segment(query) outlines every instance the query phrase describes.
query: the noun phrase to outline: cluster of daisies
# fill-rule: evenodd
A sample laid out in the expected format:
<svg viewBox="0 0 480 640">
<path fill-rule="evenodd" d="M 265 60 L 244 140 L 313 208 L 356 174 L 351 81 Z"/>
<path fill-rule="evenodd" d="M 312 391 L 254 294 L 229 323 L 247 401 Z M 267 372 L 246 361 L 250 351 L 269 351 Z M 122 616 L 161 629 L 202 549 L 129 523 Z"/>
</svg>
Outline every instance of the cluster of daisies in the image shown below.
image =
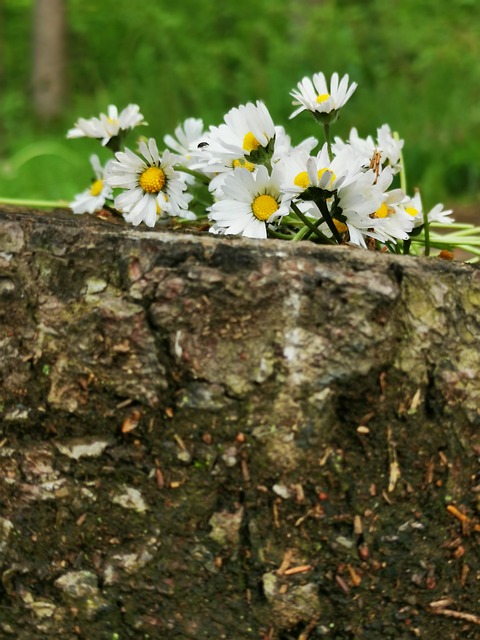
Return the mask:
<svg viewBox="0 0 480 640">
<path fill-rule="evenodd" d="M 130 105 L 120 112 L 111 104 L 106 115 L 88 119 L 79 119 L 66 137 L 94 137 L 114 152 L 114 158 L 102 166 L 96 154 L 90 157 L 95 177 L 89 188 L 77 195 L 70 206 L 74 213 L 94 213 L 106 208 L 115 211 L 129 223 L 154 227 L 159 219 L 173 217 L 194 221 L 208 219 L 210 233 L 239 235 L 255 238 L 309 239 L 325 243 L 351 243 L 364 247 L 402 251 L 432 222 L 449 223 L 451 211 L 439 204 L 429 211 L 424 211 L 418 190 L 412 197 L 407 194 L 403 179 L 402 154 L 403 143 L 386 124 L 379 128 L 375 137 L 361 138 L 354 127 L 347 140 L 331 137 L 330 128 L 358 86 L 346 75 L 341 78 L 334 72 L 329 83 L 322 72 L 306 77 L 291 92 L 295 109 L 290 118 L 309 111 L 323 128 L 323 145 L 313 136 L 294 146 L 283 127 L 275 125 L 265 104 L 259 101 L 232 108 L 219 126 L 204 127 L 202 120 L 191 117 L 164 138 L 165 149 L 160 150 L 154 138 L 140 138 L 135 151 L 122 146 L 126 134 L 137 126 L 146 124 L 137 105 Z"/>
</svg>

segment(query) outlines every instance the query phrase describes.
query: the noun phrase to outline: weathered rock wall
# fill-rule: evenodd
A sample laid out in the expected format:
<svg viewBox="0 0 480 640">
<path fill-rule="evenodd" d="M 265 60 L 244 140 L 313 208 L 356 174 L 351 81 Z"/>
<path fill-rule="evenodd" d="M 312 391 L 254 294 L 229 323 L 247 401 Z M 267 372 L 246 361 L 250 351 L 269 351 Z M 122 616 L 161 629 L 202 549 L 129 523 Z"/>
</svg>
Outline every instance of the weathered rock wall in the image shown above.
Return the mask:
<svg viewBox="0 0 480 640">
<path fill-rule="evenodd" d="M 446 595 L 469 609 L 471 590 L 479 587 L 480 571 L 475 531 L 480 411 L 480 271 L 462 264 L 279 241 L 259 242 L 178 232 L 136 230 L 68 213 L 0 211 L 0 347 L 1 353 L 0 546 L 3 598 L 0 607 L 0 628 L 5 637 L 157 638 L 397 638 L 402 610 L 427 635 L 438 619 L 428 603 Z M 440 545 L 454 539 L 460 521 L 445 509 L 453 503 L 468 514 L 470 554 L 455 571 L 468 573 L 456 587 L 443 567 L 452 557 Z M 465 639 L 476 624 L 444 616 L 454 635 L 462 623 Z M 389 536 L 404 547 L 396 558 Z"/>
</svg>

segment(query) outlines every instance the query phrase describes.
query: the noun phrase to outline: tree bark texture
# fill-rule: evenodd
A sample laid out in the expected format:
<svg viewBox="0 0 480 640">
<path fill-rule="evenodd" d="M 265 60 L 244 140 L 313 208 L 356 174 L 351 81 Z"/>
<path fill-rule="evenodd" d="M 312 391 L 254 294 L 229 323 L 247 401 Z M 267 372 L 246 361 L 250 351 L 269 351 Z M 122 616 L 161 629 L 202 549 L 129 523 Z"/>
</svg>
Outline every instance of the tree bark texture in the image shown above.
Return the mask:
<svg viewBox="0 0 480 640">
<path fill-rule="evenodd" d="M 52 120 L 60 114 L 65 102 L 66 92 L 66 11 L 65 0 L 35 0 L 33 18 L 33 50 L 32 79 L 33 103 L 35 111 L 40 120 L 45 121 Z"/>
<path fill-rule="evenodd" d="M 0 560 L 3 595 L 0 605 L 0 636 L 8 638 L 227 638 L 231 639 L 408 638 L 414 632 L 422 637 L 473 638 L 478 631 L 479 539 L 480 271 L 465 264 L 373 253 L 348 247 L 325 247 L 276 241 L 260 242 L 173 231 L 126 228 L 88 216 L 5 209 L 0 212 L 1 439 L 0 444 Z"/>
</svg>

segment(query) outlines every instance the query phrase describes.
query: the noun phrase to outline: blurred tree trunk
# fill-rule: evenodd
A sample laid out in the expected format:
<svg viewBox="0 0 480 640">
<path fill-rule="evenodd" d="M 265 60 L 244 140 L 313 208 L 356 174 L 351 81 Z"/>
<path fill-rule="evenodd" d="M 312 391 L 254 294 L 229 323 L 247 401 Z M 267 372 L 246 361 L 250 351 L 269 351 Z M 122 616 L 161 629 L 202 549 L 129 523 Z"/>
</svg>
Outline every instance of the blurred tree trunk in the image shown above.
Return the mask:
<svg viewBox="0 0 480 640">
<path fill-rule="evenodd" d="M 4 52 L 4 26 L 5 22 L 4 13 L 4 5 L 3 0 L 0 0 L 0 96 L 5 96 L 5 75 Z M 3 153 L 3 144 L 5 127 L 4 125 L 3 118 L 0 118 L 0 158 Z"/>
<path fill-rule="evenodd" d="M 66 67 L 66 11 L 65 0 L 35 0 L 33 19 L 33 53 L 32 76 L 33 103 L 36 114 L 43 121 L 51 120 L 60 114 L 64 104 L 66 93 L 65 71 Z"/>
<path fill-rule="evenodd" d="M 4 73 L 4 62 L 3 32 L 4 19 L 3 10 L 4 12 L 3 0 L 0 0 L 0 91 L 3 95 Z"/>
</svg>

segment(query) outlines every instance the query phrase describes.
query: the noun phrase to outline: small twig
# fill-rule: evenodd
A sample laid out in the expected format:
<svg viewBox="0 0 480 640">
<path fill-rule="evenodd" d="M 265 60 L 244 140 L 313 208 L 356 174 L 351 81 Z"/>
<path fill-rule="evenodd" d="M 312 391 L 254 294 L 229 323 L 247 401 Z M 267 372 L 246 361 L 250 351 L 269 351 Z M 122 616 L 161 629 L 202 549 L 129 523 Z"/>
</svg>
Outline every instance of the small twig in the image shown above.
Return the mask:
<svg viewBox="0 0 480 640">
<path fill-rule="evenodd" d="M 300 640 L 308 640 L 308 638 L 316 626 L 318 622 L 318 617 L 314 616 L 307 626 L 297 639 Z"/>
<path fill-rule="evenodd" d="M 280 527 L 280 523 L 279 516 L 278 507 L 276 502 L 274 502 L 272 506 L 274 524 L 275 528 L 279 529 Z"/>
<path fill-rule="evenodd" d="M 388 492 L 392 492 L 395 488 L 398 481 L 401 475 L 397 457 L 395 444 L 392 438 L 392 431 L 390 425 L 387 428 L 387 439 L 389 462 L 389 479 Z"/>
<path fill-rule="evenodd" d="M 451 597 L 447 597 L 436 601 L 430 602 L 429 605 L 432 609 L 443 609 L 450 605 L 454 602 Z"/>
<path fill-rule="evenodd" d="M 300 573 L 304 573 L 309 571 L 313 568 L 312 567 L 311 565 L 299 565 L 301 566 L 292 567 L 285 570 L 284 573 L 285 576 L 288 576 Z"/>
<path fill-rule="evenodd" d="M 466 526 L 466 531 L 470 530 L 480 533 L 480 524 L 472 522 L 474 521 L 456 507 L 453 505 L 447 505 L 447 511 L 456 518 L 461 521 L 462 525 Z"/>
<path fill-rule="evenodd" d="M 468 522 L 470 519 L 456 507 L 453 505 L 448 505 L 447 507 L 447 511 L 455 517 L 462 522 Z"/>
<path fill-rule="evenodd" d="M 337 574 L 335 577 L 336 582 L 345 594 L 347 594 L 351 591 L 349 587 L 340 575 Z"/>
<path fill-rule="evenodd" d="M 243 480 L 245 484 L 249 484 L 250 482 L 250 475 L 249 471 L 246 457 L 242 456 L 240 462 L 241 471 Z"/>
<path fill-rule="evenodd" d="M 480 625 L 480 616 L 464 612 L 461 612 L 449 609 L 437 608 L 432 608 L 432 613 L 438 615 L 442 615 L 453 618 L 463 620 L 470 622 L 474 624 Z"/>
<path fill-rule="evenodd" d="M 177 434 L 173 434 L 173 436 L 179 447 L 181 449 L 182 449 L 184 452 L 187 448 L 182 438 Z"/>
<path fill-rule="evenodd" d="M 359 587 L 362 581 L 362 578 L 353 567 L 349 564 L 346 565 L 348 571 L 350 575 L 350 578 L 354 587 Z"/>
<path fill-rule="evenodd" d="M 155 469 L 155 478 L 157 486 L 159 489 L 163 489 L 165 486 L 165 481 L 164 476 L 160 467 L 158 465 Z"/>
<path fill-rule="evenodd" d="M 286 570 L 288 570 L 290 566 L 292 560 L 294 556 L 294 550 L 292 549 L 287 549 L 284 554 L 280 567 L 277 569 L 276 573 L 280 576 L 284 574 Z"/>
</svg>

